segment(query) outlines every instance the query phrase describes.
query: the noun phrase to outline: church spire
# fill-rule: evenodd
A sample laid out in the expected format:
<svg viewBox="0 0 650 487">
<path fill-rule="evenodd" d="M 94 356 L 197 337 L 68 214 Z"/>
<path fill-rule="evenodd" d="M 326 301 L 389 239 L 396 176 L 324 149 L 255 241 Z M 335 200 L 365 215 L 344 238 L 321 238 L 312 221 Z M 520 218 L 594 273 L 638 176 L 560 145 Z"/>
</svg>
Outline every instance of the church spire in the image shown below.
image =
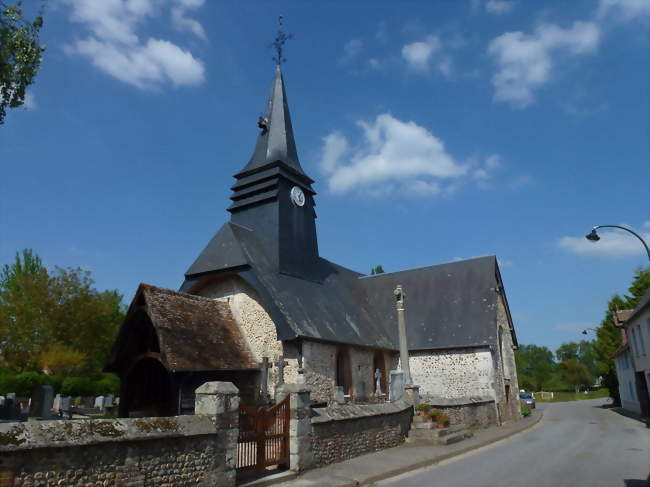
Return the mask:
<svg viewBox="0 0 650 487">
<path fill-rule="evenodd" d="M 275 163 L 282 163 L 300 175 L 305 176 L 299 161 L 293 131 L 282 72 L 279 64 L 277 64 L 274 78 L 264 114 L 259 118 L 258 125 L 260 130 L 252 157 L 246 166 L 235 176 L 239 178 L 254 173 Z"/>
</svg>

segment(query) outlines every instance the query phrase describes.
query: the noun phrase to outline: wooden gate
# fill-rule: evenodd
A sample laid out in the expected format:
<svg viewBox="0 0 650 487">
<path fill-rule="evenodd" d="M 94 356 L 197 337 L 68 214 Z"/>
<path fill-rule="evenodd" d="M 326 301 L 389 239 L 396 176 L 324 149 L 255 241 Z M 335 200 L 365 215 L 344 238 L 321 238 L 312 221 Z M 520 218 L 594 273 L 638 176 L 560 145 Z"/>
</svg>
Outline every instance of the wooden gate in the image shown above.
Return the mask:
<svg viewBox="0 0 650 487">
<path fill-rule="evenodd" d="M 236 468 L 241 471 L 254 469 L 261 471 L 272 465 L 289 466 L 289 429 L 290 409 L 289 396 L 273 407 L 251 407 L 240 404 L 239 413 L 239 432 L 237 448 L 237 459 Z"/>
</svg>

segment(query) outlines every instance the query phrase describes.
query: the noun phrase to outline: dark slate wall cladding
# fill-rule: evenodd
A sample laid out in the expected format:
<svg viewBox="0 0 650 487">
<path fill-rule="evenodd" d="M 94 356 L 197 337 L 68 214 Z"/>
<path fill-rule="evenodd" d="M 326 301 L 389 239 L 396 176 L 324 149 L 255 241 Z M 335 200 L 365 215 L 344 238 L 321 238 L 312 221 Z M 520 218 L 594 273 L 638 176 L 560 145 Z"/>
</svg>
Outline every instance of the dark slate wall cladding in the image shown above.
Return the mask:
<svg viewBox="0 0 650 487">
<path fill-rule="evenodd" d="M 312 424 L 312 450 L 314 458 L 314 467 L 319 467 L 339 462 L 365 454 L 397 446 L 403 443 L 409 430 L 412 416 L 412 409 L 410 408 L 397 413 L 366 417 Z"/>
</svg>

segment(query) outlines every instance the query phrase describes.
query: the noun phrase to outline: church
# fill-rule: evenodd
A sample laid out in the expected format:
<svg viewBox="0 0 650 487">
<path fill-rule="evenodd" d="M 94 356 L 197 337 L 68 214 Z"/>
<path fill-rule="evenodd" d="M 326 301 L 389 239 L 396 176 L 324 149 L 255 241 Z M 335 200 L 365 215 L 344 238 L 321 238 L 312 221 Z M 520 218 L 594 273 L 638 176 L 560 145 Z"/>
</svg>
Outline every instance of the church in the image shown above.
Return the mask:
<svg viewBox="0 0 650 487">
<path fill-rule="evenodd" d="M 384 399 L 391 370 L 398 369 L 399 347 L 394 290 L 399 284 L 404 291 L 409 362 L 413 383 L 419 385 L 421 400 L 438 406 L 473 411 L 484 417 L 482 423 L 498 424 L 519 418 L 518 388 L 514 358 L 517 341 L 496 256 L 488 256 L 369 276 L 333 263 L 319 255 L 313 182 L 301 166 L 295 141 L 282 71 L 278 63 L 263 116 L 259 118 L 257 140 L 250 161 L 236 174 L 227 210 L 230 216 L 189 266 L 179 291 L 140 284 L 113 347 L 106 370 L 119 374 L 122 383 L 120 416 L 193 414 L 194 390 L 207 380 L 228 380 L 238 387 L 243 402 L 253 403 L 272 398 L 277 384 L 303 382 L 311 389 L 311 396 L 317 403 L 329 405 L 342 390 L 346 401 L 363 402 Z"/>
</svg>

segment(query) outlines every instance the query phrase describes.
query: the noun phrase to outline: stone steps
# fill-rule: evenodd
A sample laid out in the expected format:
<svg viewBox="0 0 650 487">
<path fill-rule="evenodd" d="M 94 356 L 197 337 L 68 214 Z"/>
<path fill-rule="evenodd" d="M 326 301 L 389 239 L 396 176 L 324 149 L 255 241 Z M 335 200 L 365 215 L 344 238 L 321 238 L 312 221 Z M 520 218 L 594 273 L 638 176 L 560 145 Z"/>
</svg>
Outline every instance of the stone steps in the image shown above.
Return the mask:
<svg viewBox="0 0 650 487">
<path fill-rule="evenodd" d="M 442 445 L 447 445 L 461 441 L 466 438 L 472 437 L 473 433 L 465 429 L 464 425 L 452 425 L 446 428 L 437 428 L 435 423 L 428 423 L 424 421 L 422 417 L 414 416 L 412 426 L 407 439 L 408 442 L 421 442 L 432 443 Z"/>
</svg>

